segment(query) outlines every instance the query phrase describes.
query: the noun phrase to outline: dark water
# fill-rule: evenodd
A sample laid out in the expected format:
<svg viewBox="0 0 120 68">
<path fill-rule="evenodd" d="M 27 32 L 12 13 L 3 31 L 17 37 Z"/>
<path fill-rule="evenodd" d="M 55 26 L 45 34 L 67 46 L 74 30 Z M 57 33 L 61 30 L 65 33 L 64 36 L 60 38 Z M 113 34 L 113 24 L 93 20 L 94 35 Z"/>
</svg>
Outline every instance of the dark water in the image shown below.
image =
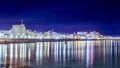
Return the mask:
<svg viewBox="0 0 120 68">
<path fill-rule="evenodd" d="M 103 40 L 105 41 L 72 41 L 54 42 L 43 42 L 31 43 L 27 43 L 5 44 L 0 44 L 0 68 L 2 67 L 6 67 L 7 68 L 7 66 L 10 68 L 120 68 L 120 41 L 108 40 L 110 41 L 106 40 L 107 41 Z"/>
</svg>

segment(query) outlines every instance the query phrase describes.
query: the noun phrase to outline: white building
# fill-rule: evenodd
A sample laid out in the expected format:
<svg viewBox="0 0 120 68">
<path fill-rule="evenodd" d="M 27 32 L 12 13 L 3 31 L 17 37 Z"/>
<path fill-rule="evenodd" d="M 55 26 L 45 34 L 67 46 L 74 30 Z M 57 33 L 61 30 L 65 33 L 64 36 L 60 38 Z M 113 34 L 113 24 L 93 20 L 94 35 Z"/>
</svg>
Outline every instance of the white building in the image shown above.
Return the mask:
<svg viewBox="0 0 120 68">
<path fill-rule="evenodd" d="M 13 25 L 11 31 L 10 29 L 10 34 L 14 36 L 22 36 L 26 35 L 26 29 L 24 24 L 19 24 L 21 25 Z"/>
<path fill-rule="evenodd" d="M 4 38 L 4 32 L 2 31 L 0 31 L 0 38 Z"/>
<path fill-rule="evenodd" d="M 100 38 L 101 34 L 100 36 L 100 33 L 93 31 L 95 32 L 88 32 L 90 33 L 86 32 L 79 32 L 72 34 L 67 33 L 69 34 L 58 33 L 53 31 L 43 32 L 45 33 L 33 31 L 28 29 L 26 29 L 25 25 L 24 25 L 22 20 L 20 25 L 14 25 L 13 24 L 12 29 L 8 30 L 1 30 L 0 33 L 0 38 L 20 38 L 35 39 L 93 39 Z"/>
</svg>

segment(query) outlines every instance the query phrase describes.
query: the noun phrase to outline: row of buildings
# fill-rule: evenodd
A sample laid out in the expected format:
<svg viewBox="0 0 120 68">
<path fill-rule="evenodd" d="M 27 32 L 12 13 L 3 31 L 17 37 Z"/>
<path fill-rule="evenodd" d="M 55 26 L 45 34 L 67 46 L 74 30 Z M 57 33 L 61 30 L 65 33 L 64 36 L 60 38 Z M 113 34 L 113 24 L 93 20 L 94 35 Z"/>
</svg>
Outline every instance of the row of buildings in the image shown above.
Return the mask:
<svg viewBox="0 0 120 68">
<path fill-rule="evenodd" d="M 26 29 L 25 25 L 21 23 L 20 25 L 13 25 L 11 29 L 9 30 L 0 30 L 0 38 L 15 38 L 30 39 L 97 39 L 106 38 L 110 38 L 112 37 L 107 37 L 103 36 L 98 32 L 92 31 L 94 32 L 77 32 L 72 34 L 66 33 L 58 33 L 53 31 L 43 32 L 38 32 L 27 29 Z"/>
</svg>

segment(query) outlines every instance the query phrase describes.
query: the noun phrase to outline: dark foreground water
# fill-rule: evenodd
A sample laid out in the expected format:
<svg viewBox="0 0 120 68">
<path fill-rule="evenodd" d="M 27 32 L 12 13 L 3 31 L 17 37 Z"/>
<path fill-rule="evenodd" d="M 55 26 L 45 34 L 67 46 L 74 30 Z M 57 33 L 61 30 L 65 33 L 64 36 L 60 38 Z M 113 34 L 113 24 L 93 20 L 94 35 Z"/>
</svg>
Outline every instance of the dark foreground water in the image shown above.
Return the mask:
<svg viewBox="0 0 120 68">
<path fill-rule="evenodd" d="M 8 44 L 0 44 L 0 68 L 2 67 L 14 68 L 120 68 L 120 41 L 108 40 L 106 40 L 101 41 L 72 41 L 54 42 L 46 42 L 28 43 L 20 43 L 12 44 L 14 43 Z"/>
</svg>

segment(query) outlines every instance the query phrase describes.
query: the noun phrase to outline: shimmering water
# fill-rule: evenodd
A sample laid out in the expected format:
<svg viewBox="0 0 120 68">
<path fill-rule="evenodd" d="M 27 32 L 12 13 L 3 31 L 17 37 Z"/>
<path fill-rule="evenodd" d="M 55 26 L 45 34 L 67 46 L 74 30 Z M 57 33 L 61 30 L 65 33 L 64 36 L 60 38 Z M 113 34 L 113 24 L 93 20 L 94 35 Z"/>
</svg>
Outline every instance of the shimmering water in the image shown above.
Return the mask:
<svg viewBox="0 0 120 68">
<path fill-rule="evenodd" d="M 0 44 L 0 67 L 18 68 L 120 68 L 120 41 L 109 40 L 104 40 L 102 41 L 71 41 L 53 42 L 46 42 L 28 43 L 18 43 L 12 44 L 14 43 L 6 44 Z"/>
</svg>

